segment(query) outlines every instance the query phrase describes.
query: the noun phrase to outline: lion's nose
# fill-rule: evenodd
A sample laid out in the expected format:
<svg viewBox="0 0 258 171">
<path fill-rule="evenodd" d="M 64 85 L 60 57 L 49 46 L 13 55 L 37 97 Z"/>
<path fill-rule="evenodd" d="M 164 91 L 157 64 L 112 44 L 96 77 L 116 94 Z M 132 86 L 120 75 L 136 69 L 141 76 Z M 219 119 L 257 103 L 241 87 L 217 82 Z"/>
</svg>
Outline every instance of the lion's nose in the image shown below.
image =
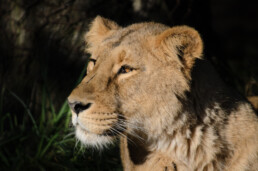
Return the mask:
<svg viewBox="0 0 258 171">
<path fill-rule="evenodd" d="M 68 102 L 70 107 L 72 110 L 73 111 L 78 115 L 79 113 L 83 111 L 89 109 L 92 104 L 93 103 L 84 104 L 80 102 Z"/>
</svg>

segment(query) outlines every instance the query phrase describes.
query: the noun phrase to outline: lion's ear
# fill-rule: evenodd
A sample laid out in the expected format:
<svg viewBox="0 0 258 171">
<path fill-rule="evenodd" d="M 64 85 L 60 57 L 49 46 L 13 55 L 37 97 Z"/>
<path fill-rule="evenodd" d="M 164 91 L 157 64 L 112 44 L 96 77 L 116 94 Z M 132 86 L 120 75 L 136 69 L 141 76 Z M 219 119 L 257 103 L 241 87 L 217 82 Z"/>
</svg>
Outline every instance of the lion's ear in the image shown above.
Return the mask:
<svg viewBox="0 0 258 171">
<path fill-rule="evenodd" d="M 116 30 L 120 28 L 120 26 L 113 21 L 110 20 L 102 17 L 101 16 L 97 16 L 93 21 L 88 32 L 85 35 L 85 40 L 86 42 L 90 47 L 95 46 L 101 42 L 112 30 Z"/>
<path fill-rule="evenodd" d="M 186 71 L 187 70 L 191 69 L 193 65 L 196 58 L 202 58 L 203 48 L 203 43 L 201 38 L 198 32 L 194 29 L 190 27 L 186 26 L 176 26 L 166 30 L 162 33 L 156 37 L 156 46 L 162 47 L 163 50 L 165 50 L 167 55 L 173 55 L 171 56 L 177 55 L 185 67 Z"/>
</svg>

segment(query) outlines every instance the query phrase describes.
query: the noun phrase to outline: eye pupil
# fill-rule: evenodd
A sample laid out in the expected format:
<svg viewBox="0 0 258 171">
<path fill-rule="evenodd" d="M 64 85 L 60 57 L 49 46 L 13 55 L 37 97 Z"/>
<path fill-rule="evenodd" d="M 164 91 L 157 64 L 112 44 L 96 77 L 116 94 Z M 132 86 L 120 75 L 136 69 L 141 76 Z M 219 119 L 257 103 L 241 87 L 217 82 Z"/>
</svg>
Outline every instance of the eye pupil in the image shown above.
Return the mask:
<svg viewBox="0 0 258 171">
<path fill-rule="evenodd" d="M 126 66 L 122 66 L 121 69 L 121 73 L 127 73 L 127 71 L 128 69 L 124 67 Z"/>
<path fill-rule="evenodd" d="M 121 67 L 118 73 L 119 74 L 124 74 L 129 72 L 132 71 L 132 70 L 133 69 L 128 66 L 125 65 Z"/>
</svg>

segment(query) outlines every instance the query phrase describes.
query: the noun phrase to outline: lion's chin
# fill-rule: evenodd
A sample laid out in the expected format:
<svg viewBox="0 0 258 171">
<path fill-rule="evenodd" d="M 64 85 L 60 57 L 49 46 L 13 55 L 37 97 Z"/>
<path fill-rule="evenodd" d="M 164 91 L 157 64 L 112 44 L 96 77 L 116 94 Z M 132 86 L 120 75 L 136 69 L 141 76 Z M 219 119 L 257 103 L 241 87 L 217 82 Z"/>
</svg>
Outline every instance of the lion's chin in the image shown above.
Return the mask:
<svg viewBox="0 0 258 171">
<path fill-rule="evenodd" d="M 115 138 L 111 136 L 101 135 L 94 134 L 86 131 L 84 130 L 79 126 L 77 126 L 76 129 L 76 137 L 86 146 L 90 147 L 94 147 L 98 149 L 102 149 L 102 148 L 107 146 L 113 143 Z"/>
</svg>

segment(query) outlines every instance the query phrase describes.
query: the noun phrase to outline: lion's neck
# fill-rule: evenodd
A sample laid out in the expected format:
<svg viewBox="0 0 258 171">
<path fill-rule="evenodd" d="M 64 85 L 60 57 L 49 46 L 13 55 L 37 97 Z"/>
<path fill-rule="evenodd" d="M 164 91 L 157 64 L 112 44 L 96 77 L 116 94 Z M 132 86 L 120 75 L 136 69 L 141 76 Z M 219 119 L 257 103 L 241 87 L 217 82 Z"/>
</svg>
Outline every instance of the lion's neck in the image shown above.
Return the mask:
<svg viewBox="0 0 258 171">
<path fill-rule="evenodd" d="M 193 168 L 197 168 L 201 170 L 207 165 L 211 165 L 218 170 L 223 169 L 223 161 L 212 163 L 215 155 L 219 155 L 220 151 L 224 149 L 224 145 L 221 140 L 221 136 L 217 133 L 214 125 L 210 126 L 204 123 L 200 124 L 196 120 L 192 120 L 188 117 L 189 113 L 184 113 L 170 121 L 171 122 L 170 126 L 166 125 L 169 119 L 163 120 L 155 119 L 160 123 L 157 125 L 151 124 L 145 128 L 148 132 L 146 143 L 147 149 L 152 153 L 158 153 L 168 157 L 172 160 L 178 165 L 186 170 L 190 170 Z M 162 122 L 166 122 L 165 124 Z M 207 121 L 208 124 L 208 118 Z"/>
<path fill-rule="evenodd" d="M 186 92 L 184 97 L 177 96 L 180 107 L 176 110 L 172 107 L 177 105 L 170 104 L 170 108 L 164 109 L 164 106 L 153 113 L 150 118 L 148 118 L 143 121 L 144 129 L 148 132 L 146 141 L 147 140 L 148 149 L 152 152 L 160 152 L 174 160 L 181 165 L 187 168 L 197 168 L 201 170 L 205 167 L 212 167 L 216 170 L 220 170 L 223 169 L 223 164 L 228 156 L 216 157 L 217 159 L 221 157 L 220 161 L 214 161 L 214 156 L 224 155 L 223 151 L 230 149 L 225 149 L 226 146 L 225 137 L 220 131 L 225 124 L 225 119 L 227 116 L 237 103 L 235 101 L 241 101 L 241 97 L 237 95 L 232 97 L 232 93 L 219 78 L 213 69 L 204 61 L 198 61 L 192 72 L 191 91 Z M 207 70 L 216 76 L 208 78 L 205 73 Z"/>
</svg>

